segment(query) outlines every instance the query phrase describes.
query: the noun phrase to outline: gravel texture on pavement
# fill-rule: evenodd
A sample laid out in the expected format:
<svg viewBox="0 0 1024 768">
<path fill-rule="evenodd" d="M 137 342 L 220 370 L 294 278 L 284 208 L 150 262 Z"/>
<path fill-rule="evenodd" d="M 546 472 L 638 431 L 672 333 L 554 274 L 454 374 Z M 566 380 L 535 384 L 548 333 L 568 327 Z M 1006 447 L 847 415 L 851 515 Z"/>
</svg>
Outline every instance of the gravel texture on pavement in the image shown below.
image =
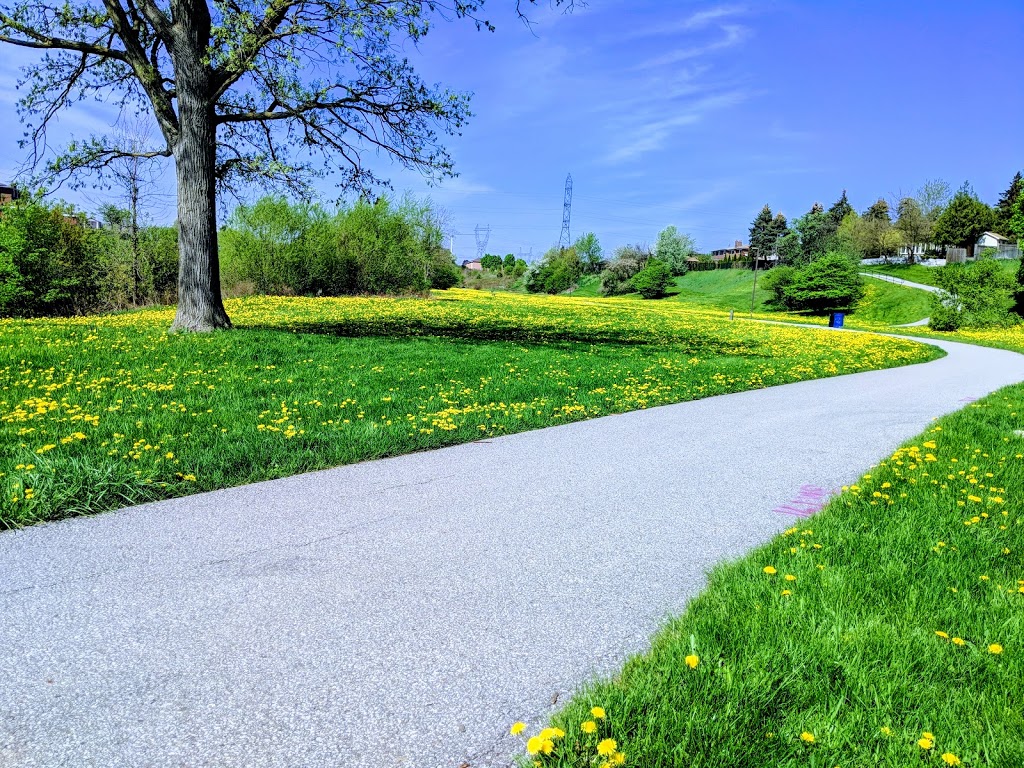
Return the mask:
<svg viewBox="0 0 1024 768">
<path fill-rule="evenodd" d="M 667 614 L 678 613 L 703 586 L 708 569 L 770 539 L 795 519 L 773 511 L 809 485 L 831 490 L 854 481 L 875 462 L 940 416 L 1007 384 L 1024 380 L 1024 355 L 937 341 L 949 355 L 931 363 L 721 396 L 136 507 L 109 514 L 0 533 L 0 766 L 326 768 L 508 766 L 521 743 L 506 734 L 514 720 L 541 721 L 581 683 L 618 668 L 627 654 L 643 650 Z"/>
</svg>

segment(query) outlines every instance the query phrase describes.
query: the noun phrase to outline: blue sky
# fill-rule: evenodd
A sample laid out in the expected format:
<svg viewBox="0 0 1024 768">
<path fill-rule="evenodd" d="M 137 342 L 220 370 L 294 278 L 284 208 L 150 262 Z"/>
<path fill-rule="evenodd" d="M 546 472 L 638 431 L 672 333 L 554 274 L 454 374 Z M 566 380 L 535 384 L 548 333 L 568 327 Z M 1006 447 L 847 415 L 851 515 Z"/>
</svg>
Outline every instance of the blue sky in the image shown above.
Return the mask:
<svg viewBox="0 0 1024 768">
<path fill-rule="evenodd" d="M 658 0 L 593 0 L 570 15 L 542 6 L 531 11 L 532 31 L 515 19 L 512 0 L 489 0 L 486 16 L 499 27 L 496 33 L 477 32 L 467 23 L 439 24 L 409 56 L 426 80 L 474 93 L 472 119 L 461 135 L 447 141 L 461 177 L 429 189 L 418 175 L 378 160 L 373 163 L 401 191 L 428 194 L 452 216 L 457 258 L 474 256 L 474 225 L 492 226 L 488 252 L 542 252 L 559 240 L 565 174 L 573 174 L 572 235 L 594 230 L 607 251 L 628 242 L 654 242 L 658 231 L 670 223 L 691 234 L 702 251 L 745 240 L 750 222 L 764 203 L 795 218 L 817 201 L 830 205 L 845 187 L 854 206 L 863 211 L 874 199 L 914 192 L 927 179 L 942 178 L 955 187 L 969 179 L 982 199 L 992 203 L 1024 163 L 1024 88 L 1020 85 L 1019 42 L 1024 36 L 1024 3 L 1014 0 L 905 2 L 858 0 L 717 3 Z M 0 45 L 0 177 L 9 177 L 21 159 L 13 113 L 15 69 L 29 54 Z M 89 104 L 65 116 L 50 141 L 106 129 L 112 118 L 103 105 Z M 102 191 L 61 192 L 88 208 L 105 199 Z M 173 208 L 164 204 L 154 218 L 173 218 Z"/>
</svg>

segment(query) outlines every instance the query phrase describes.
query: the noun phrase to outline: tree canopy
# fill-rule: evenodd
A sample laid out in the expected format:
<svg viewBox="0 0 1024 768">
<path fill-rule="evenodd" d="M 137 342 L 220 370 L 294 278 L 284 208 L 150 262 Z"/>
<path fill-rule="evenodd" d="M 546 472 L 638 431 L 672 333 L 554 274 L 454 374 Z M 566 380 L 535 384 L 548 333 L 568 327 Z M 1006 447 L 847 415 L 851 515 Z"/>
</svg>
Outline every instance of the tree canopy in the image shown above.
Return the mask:
<svg viewBox="0 0 1024 768">
<path fill-rule="evenodd" d="M 177 174 L 180 239 L 179 305 L 174 327 L 201 330 L 230 326 L 220 298 L 215 199 L 220 191 L 254 183 L 304 192 L 310 179 L 332 172 L 342 189 L 365 190 L 382 182 L 364 162 L 365 152 L 381 153 L 434 179 L 453 175 L 453 162 L 439 137 L 457 133 L 469 116 L 468 95 L 424 83 L 403 53 L 403 45 L 420 41 L 437 18 L 469 18 L 479 27 L 492 27 L 480 14 L 483 0 L 363 0 L 341 3 L 313 0 L 0 0 L 0 42 L 45 52 L 26 72 L 27 88 L 19 106 L 35 161 L 39 161 L 49 125 L 61 111 L 84 99 L 103 99 L 127 115 L 148 114 L 159 128 L 159 140 L 146 147 L 120 146 L 108 136 L 93 136 L 74 142 L 48 162 L 49 173 L 103 172 L 112 161 L 126 157 L 173 157 Z M 553 1 L 570 7 L 573 0 Z"/>
</svg>

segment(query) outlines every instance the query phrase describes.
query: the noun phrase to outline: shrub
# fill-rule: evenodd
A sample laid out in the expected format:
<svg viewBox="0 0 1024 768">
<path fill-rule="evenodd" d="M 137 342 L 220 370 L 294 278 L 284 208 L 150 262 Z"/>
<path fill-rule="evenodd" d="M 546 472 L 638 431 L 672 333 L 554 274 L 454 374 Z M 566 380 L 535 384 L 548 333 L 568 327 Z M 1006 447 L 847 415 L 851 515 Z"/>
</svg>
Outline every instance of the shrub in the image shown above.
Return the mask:
<svg viewBox="0 0 1024 768">
<path fill-rule="evenodd" d="M 583 274 L 583 266 L 575 249 L 571 247 L 567 248 L 554 247 L 547 252 L 539 263 L 527 274 L 526 287 L 528 291 L 536 293 L 542 292 L 552 294 L 560 293 L 571 289 Z"/>
<path fill-rule="evenodd" d="M 782 265 L 768 270 L 762 279 L 762 287 L 770 293 L 771 297 L 767 303 L 774 308 L 781 309 L 787 308 L 787 291 L 795 278 L 797 271 L 794 267 Z"/>
<path fill-rule="evenodd" d="M 847 257 L 837 252 L 830 252 L 795 272 L 790 283 L 784 290 L 785 302 L 790 309 L 814 312 L 825 312 L 852 309 L 864 294 L 863 281 L 858 273 L 857 266 Z"/>
<path fill-rule="evenodd" d="M 666 288 L 671 280 L 672 272 L 667 264 L 657 259 L 650 259 L 645 267 L 630 279 L 630 286 L 645 299 L 654 299 L 663 296 Z"/>
<path fill-rule="evenodd" d="M 1012 294 L 1014 279 L 1003 270 L 995 260 L 986 258 L 968 264 L 951 264 L 936 270 L 936 285 L 946 293 L 933 295 L 931 327 L 940 330 L 954 330 L 959 327 L 979 327 L 1008 326 L 1017 322 L 1017 317 L 1010 312 L 1014 302 Z"/>
<path fill-rule="evenodd" d="M 429 205 L 407 198 L 397 206 L 385 197 L 372 203 L 363 199 L 332 214 L 317 205 L 294 204 L 281 197 L 266 197 L 252 206 L 238 206 L 221 234 L 224 283 L 228 285 L 251 283 L 257 293 L 316 295 L 395 294 L 422 292 L 432 285 L 450 287 L 461 279 L 447 252 L 439 244 L 441 235 Z"/>
<path fill-rule="evenodd" d="M 617 248 L 614 257 L 601 274 L 601 289 L 602 295 L 609 296 L 625 294 L 634 290 L 630 283 L 631 279 L 643 269 L 651 257 L 650 249 L 646 246 L 637 244 Z"/>
<path fill-rule="evenodd" d="M 84 313 L 96 308 L 100 302 L 100 280 L 99 241 L 95 233 L 83 226 L 85 217 L 63 204 L 48 204 L 37 194 L 4 205 L 0 213 L 0 306 L 0 316 L 64 316 Z"/>
</svg>

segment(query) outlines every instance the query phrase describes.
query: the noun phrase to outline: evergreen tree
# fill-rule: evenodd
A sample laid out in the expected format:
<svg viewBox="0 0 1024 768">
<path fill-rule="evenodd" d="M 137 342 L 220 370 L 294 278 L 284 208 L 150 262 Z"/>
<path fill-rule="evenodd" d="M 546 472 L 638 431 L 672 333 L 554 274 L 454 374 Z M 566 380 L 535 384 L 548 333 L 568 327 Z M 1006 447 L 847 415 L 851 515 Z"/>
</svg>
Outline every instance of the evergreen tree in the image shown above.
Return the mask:
<svg viewBox="0 0 1024 768">
<path fill-rule="evenodd" d="M 869 207 L 862 217 L 866 220 L 890 225 L 892 223 L 888 204 L 884 199 L 880 198 Z"/>
<path fill-rule="evenodd" d="M 1024 181 L 1020 172 L 1017 171 L 1009 187 L 1000 197 L 994 209 L 994 226 L 999 234 L 1009 236 L 1012 232 L 1011 222 L 1015 211 L 1015 204 L 1024 192 Z"/>
<path fill-rule="evenodd" d="M 749 232 L 749 243 L 751 255 L 755 260 L 763 260 L 771 256 L 775 243 L 775 222 L 770 207 L 766 204 L 751 225 Z"/>
<path fill-rule="evenodd" d="M 854 212 L 853 206 L 848 201 L 846 190 L 844 189 L 840 198 L 829 210 L 828 214 L 836 228 L 837 229 L 847 215 Z"/>
<path fill-rule="evenodd" d="M 816 202 L 808 213 L 794 221 L 793 228 L 799 238 L 799 253 L 787 263 L 796 263 L 805 264 L 824 254 L 834 246 L 835 237 L 838 226 L 820 203 Z"/>
<path fill-rule="evenodd" d="M 975 244 L 978 238 L 992 226 L 992 211 L 987 205 L 979 200 L 970 185 L 965 182 L 936 221 L 934 236 L 937 244 L 965 248 L 969 259 L 973 257 Z"/>
</svg>

